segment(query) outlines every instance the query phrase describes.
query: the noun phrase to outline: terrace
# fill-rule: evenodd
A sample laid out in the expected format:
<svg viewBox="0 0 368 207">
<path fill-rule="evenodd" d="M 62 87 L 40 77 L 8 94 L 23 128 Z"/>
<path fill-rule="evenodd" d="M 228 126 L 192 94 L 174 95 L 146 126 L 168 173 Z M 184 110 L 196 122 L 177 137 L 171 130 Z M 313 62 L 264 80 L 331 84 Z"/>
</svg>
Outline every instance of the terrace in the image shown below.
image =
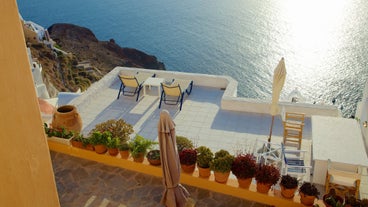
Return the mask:
<svg viewBox="0 0 368 207">
<path fill-rule="evenodd" d="M 87 134 L 97 124 L 110 119 L 117 119 L 121 118 L 133 125 L 135 132 L 149 139 L 157 141 L 157 125 L 161 109 L 167 109 L 171 114 L 176 125 L 176 131 L 177 135 L 185 136 L 193 140 L 197 146 L 205 145 L 215 152 L 221 149 L 225 149 L 234 154 L 239 151 L 248 152 L 254 152 L 256 140 L 268 140 L 271 121 L 271 117 L 268 113 L 270 102 L 236 97 L 237 82 L 229 77 L 184 73 L 168 71 L 159 71 L 117 67 L 98 82 L 93 85 L 83 94 L 69 103 L 75 105 L 78 109 L 83 121 L 83 133 Z M 121 81 L 116 77 L 122 70 L 126 74 L 134 74 L 138 71 L 156 73 L 157 77 L 168 79 L 177 78 L 194 80 L 194 86 L 191 94 L 184 98 L 183 108 L 180 112 L 177 106 L 163 104 L 160 110 L 158 106 L 159 102 L 158 87 L 146 88 L 146 93 L 136 102 L 135 97 L 122 96 L 116 99 Z M 298 197 L 295 197 L 293 204 L 288 201 L 284 203 L 286 199 L 277 197 L 277 186 L 274 193 L 268 196 L 260 196 L 251 188 L 246 195 L 242 189 L 238 189 L 233 175 L 227 185 L 217 184 L 211 179 L 205 182 L 197 177 L 182 174 L 182 183 L 199 188 L 254 201 L 278 206 L 298 204 Z M 306 163 L 312 164 L 312 132 L 310 116 L 321 115 L 334 117 L 338 116 L 338 110 L 333 106 L 323 105 L 319 106 L 309 104 L 280 102 L 283 111 L 294 111 L 303 112 L 308 116 L 303 133 L 302 149 L 307 151 Z M 67 148 L 49 142 L 50 149 L 86 159 L 92 160 L 138 172 L 160 177 L 162 170 L 145 165 L 141 166 L 115 158 L 97 156 L 84 151 Z M 277 116 L 274 123 L 272 138 L 272 143 L 282 143 L 283 127 L 281 117 Z M 304 181 L 313 181 L 309 175 L 304 177 Z M 363 181 L 361 185 L 367 185 Z M 319 189 L 323 192 L 323 186 Z"/>
<path fill-rule="evenodd" d="M 102 197 L 98 197 L 93 194 L 100 192 L 102 196 L 110 196 L 128 203 L 134 206 L 158 206 L 157 194 L 161 194 L 161 189 L 152 191 L 151 197 L 139 197 L 156 186 L 162 169 L 144 164 L 137 164 L 131 161 L 77 149 L 61 144 L 46 142 L 36 95 L 25 44 L 16 1 L 6 1 L 2 4 L 0 15 L 4 32 L 0 34 L 2 67 L 5 75 L 0 76 L 2 101 L 0 111 L 3 116 L 0 122 L 1 127 L 2 147 L 0 159 L 4 170 L 0 174 L 1 185 L 7 187 L 1 189 L 0 197 L 4 206 L 59 206 L 66 201 L 76 201 L 71 206 L 112 206 L 116 203 L 109 203 Z M 269 102 L 236 97 L 237 84 L 228 77 L 158 71 L 159 75 L 179 78 L 184 76 L 195 81 L 195 87 L 191 96 L 186 99 L 182 111 L 165 106 L 172 114 L 177 125 L 178 134 L 194 138 L 197 144 L 207 144 L 215 150 L 218 145 L 211 144 L 215 139 L 227 149 L 247 149 L 248 143 L 259 137 L 266 139 L 268 133 L 270 118 L 268 114 Z M 116 78 L 119 68 L 108 75 L 71 103 L 76 105 L 80 111 L 84 122 L 84 133 L 99 121 L 122 116 L 133 123 L 136 130 L 151 139 L 156 139 L 153 121 L 157 121 L 157 97 L 146 96 L 137 103 L 126 97 L 116 100 L 118 82 Z M 193 176 L 183 174 L 181 182 L 189 186 L 190 193 L 203 201 L 197 206 L 221 206 L 221 202 L 233 206 L 252 206 L 252 202 L 234 201 L 233 197 L 223 197 L 227 194 L 243 199 L 279 206 L 301 206 L 299 203 L 280 198 L 275 190 L 267 195 L 256 193 L 253 185 L 250 190 L 238 189 L 233 179 L 225 185 L 213 182 L 213 178 L 206 180 Z M 308 115 L 338 116 L 337 110 L 332 107 L 285 103 L 279 103 L 288 111 L 304 112 Z M 359 125 L 366 127 L 362 131 L 366 140 L 368 135 L 367 122 L 368 86 L 366 86 L 363 101 L 358 108 Z M 203 115 L 203 120 L 197 120 L 200 110 L 190 114 L 191 104 L 199 105 L 203 104 L 205 110 L 209 107 L 215 110 Z M 280 142 L 280 119 L 276 118 L 272 141 Z M 303 148 L 311 138 L 311 121 L 307 120 L 307 125 L 303 140 Z M 140 204 L 134 199 L 153 201 L 150 205 Z M 87 202 L 73 199 L 83 196 L 89 196 Z M 101 199 L 100 205 L 94 205 L 94 198 Z M 155 179 L 148 180 L 144 173 L 150 174 Z M 210 189 L 210 191 L 193 190 L 196 185 L 200 189 Z M 206 123 L 204 126 L 193 124 L 198 123 Z M 49 149 L 57 152 L 50 155 Z M 362 181 L 361 185 L 367 185 L 367 181 Z M 224 193 L 214 195 L 214 191 Z M 83 158 L 78 159 L 65 154 Z M 104 187 L 96 186 L 102 182 Z M 106 94 L 108 99 L 101 100 Z M 121 202 L 118 206 L 127 206 Z M 141 188 L 141 183 L 148 184 Z M 123 188 L 127 186 L 131 189 Z"/>
</svg>

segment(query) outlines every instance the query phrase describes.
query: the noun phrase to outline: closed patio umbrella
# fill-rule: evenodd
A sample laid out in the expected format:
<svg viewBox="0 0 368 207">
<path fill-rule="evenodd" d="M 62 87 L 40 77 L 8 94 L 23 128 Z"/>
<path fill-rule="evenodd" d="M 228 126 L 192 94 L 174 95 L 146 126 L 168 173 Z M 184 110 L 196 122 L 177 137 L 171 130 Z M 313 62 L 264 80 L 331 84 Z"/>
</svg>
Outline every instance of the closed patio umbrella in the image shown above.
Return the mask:
<svg viewBox="0 0 368 207">
<path fill-rule="evenodd" d="M 186 206 L 186 202 L 190 202 L 189 196 L 189 192 L 179 183 L 180 179 L 180 163 L 177 148 L 176 142 L 175 125 L 168 111 L 163 109 L 160 114 L 160 119 L 158 123 L 158 136 L 161 155 L 161 159 L 163 175 L 163 183 L 165 187 L 161 201 L 162 204 L 168 207 L 182 207 Z"/>
<path fill-rule="evenodd" d="M 280 94 L 282 89 L 283 88 L 286 76 L 286 70 L 285 65 L 284 58 L 282 57 L 274 71 L 272 89 L 272 102 L 270 110 L 270 113 L 272 117 L 272 120 L 270 130 L 270 134 L 268 140 L 269 143 L 271 140 L 272 132 L 274 121 L 274 116 L 278 114 L 279 112 L 279 106 L 278 106 Z"/>
</svg>

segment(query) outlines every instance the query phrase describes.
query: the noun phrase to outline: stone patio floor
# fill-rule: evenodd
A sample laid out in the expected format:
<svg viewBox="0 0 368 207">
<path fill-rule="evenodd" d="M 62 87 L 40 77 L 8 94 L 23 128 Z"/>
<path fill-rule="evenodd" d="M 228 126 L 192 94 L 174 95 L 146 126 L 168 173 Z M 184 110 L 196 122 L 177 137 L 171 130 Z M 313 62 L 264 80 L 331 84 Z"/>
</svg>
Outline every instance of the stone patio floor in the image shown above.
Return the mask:
<svg viewBox="0 0 368 207">
<path fill-rule="evenodd" d="M 96 162 L 82 159 L 63 154 L 50 151 L 60 203 L 61 207 L 164 207 L 159 203 L 164 189 L 161 178 L 106 165 Z M 266 205 L 244 200 L 239 198 L 184 185 L 189 192 L 191 196 L 196 202 L 196 207 L 262 207 Z"/>
</svg>

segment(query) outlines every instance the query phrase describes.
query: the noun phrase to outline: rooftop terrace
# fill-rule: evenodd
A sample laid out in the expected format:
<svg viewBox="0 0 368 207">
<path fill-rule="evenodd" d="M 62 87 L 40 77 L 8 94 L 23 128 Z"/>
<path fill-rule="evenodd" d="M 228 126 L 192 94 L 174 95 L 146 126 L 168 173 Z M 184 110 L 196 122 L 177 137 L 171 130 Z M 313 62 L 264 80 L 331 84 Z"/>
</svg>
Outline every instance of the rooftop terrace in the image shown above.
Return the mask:
<svg viewBox="0 0 368 207">
<path fill-rule="evenodd" d="M 94 84 L 80 96 L 68 103 L 76 106 L 83 121 L 83 133 L 87 135 L 96 124 L 111 119 L 123 119 L 132 124 L 135 132 L 146 138 L 157 141 L 157 125 L 159 118 L 159 114 L 162 109 L 168 109 L 176 125 L 176 131 L 177 135 L 185 136 L 193 140 L 196 146 L 204 145 L 209 147 L 215 152 L 222 148 L 234 154 L 239 151 L 248 152 L 253 152 L 256 139 L 267 140 L 270 130 L 272 116 L 268 114 L 270 101 L 256 100 L 236 97 L 236 91 L 237 83 L 231 78 L 227 77 L 164 71 L 144 70 L 155 74 L 159 77 L 170 79 L 177 78 L 195 80 L 192 92 L 189 96 L 185 96 L 182 110 L 176 105 L 162 105 L 161 109 L 157 108 L 159 104 L 158 87 L 147 88 L 146 95 L 142 94 L 137 103 L 135 97 L 123 96 L 117 97 L 120 85 L 120 81 L 117 76 L 122 71 L 127 74 L 133 74 L 144 69 L 117 67 L 98 82 Z M 302 149 L 308 151 L 306 162 L 312 165 L 311 158 L 312 132 L 310 115 L 339 116 L 337 108 L 333 106 L 321 106 L 308 104 L 280 102 L 282 111 L 296 111 L 305 113 L 307 116 L 303 133 Z M 272 142 L 281 144 L 283 129 L 281 117 L 276 115 L 272 135 Z M 308 175 L 305 180 L 312 180 Z"/>
</svg>

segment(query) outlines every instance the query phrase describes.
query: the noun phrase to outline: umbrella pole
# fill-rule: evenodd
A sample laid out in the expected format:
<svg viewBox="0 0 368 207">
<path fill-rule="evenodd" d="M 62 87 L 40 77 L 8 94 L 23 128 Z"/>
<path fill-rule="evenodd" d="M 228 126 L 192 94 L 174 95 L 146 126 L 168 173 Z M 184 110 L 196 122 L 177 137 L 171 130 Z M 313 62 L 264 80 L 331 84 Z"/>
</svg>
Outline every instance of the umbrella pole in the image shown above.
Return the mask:
<svg viewBox="0 0 368 207">
<path fill-rule="evenodd" d="M 272 132 L 274 121 L 274 116 L 272 116 L 272 120 L 270 130 L 269 139 L 268 137 L 268 142 L 272 141 L 271 140 Z"/>
</svg>

